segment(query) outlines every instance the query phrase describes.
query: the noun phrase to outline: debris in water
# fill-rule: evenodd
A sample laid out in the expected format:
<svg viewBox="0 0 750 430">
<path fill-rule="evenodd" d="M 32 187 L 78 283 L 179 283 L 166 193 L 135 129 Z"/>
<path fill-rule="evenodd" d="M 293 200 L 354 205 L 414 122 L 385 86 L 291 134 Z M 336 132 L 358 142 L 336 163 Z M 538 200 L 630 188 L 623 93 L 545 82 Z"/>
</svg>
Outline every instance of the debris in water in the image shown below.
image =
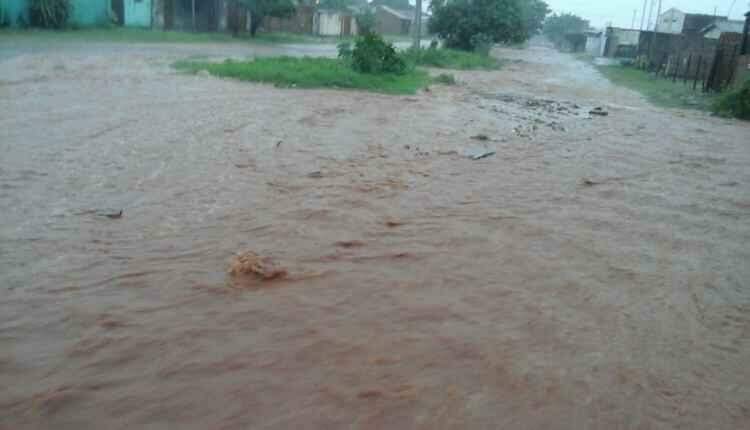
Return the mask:
<svg viewBox="0 0 750 430">
<path fill-rule="evenodd" d="M 606 115 L 610 114 L 601 107 L 597 107 L 588 112 L 590 113 L 588 114 L 602 116 L 608 116 Z"/>
<path fill-rule="evenodd" d="M 483 148 L 468 148 L 464 153 L 465 156 L 473 160 L 477 160 L 485 158 L 496 154 L 496 151 Z"/>
<path fill-rule="evenodd" d="M 727 182 L 718 184 L 719 186 L 734 187 L 740 184 L 738 183 L 740 182 L 732 181 L 731 182 Z"/>
<path fill-rule="evenodd" d="M 278 149 L 282 143 L 284 141 L 280 140 L 276 143 L 275 147 Z"/>
<path fill-rule="evenodd" d="M 581 182 L 583 185 L 588 186 L 593 186 L 602 184 L 604 182 L 595 181 L 591 179 L 587 178 L 583 178 Z"/>
<path fill-rule="evenodd" d="M 247 252 L 237 256 L 233 260 L 230 267 L 230 275 L 236 276 L 250 275 L 265 281 L 267 281 L 284 278 L 288 277 L 288 272 L 284 269 L 280 268 L 269 258 L 265 257 L 261 257 L 252 252 Z"/>
<path fill-rule="evenodd" d="M 474 136 L 471 136 L 471 139 L 482 141 L 488 141 L 489 139 L 489 137 L 487 135 L 483 134 L 478 134 Z"/>
<path fill-rule="evenodd" d="M 350 248 L 361 247 L 365 246 L 365 243 L 361 241 L 357 240 L 349 240 L 345 241 L 341 241 L 335 242 L 335 245 L 339 247 L 346 248 Z"/>
<path fill-rule="evenodd" d="M 385 223 L 386 226 L 390 228 L 393 228 L 404 225 L 405 223 L 400 221 L 394 220 L 387 220 Z"/>
<path fill-rule="evenodd" d="M 121 219 L 123 216 L 123 210 L 121 209 L 120 208 L 119 212 L 104 213 L 100 215 L 102 215 L 110 219 Z"/>
<path fill-rule="evenodd" d="M 318 179 L 323 177 L 323 176 L 322 172 L 318 171 L 315 171 L 308 174 L 307 173 L 307 177 L 312 178 Z"/>
</svg>

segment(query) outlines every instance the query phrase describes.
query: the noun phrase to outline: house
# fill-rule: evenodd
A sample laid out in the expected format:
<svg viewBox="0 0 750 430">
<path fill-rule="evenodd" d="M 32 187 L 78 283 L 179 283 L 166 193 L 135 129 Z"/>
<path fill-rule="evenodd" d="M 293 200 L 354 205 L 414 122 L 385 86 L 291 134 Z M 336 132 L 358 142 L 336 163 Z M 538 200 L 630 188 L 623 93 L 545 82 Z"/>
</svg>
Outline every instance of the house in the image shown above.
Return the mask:
<svg viewBox="0 0 750 430">
<path fill-rule="evenodd" d="M 745 25 L 745 21 L 735 20 L 728 20 L 726 21 L 719 21 L 712 23 L 700 30 L 701 34 L 706 38 L 713 39 L 719 39 L 722 33 L 742 33 Z"/>
<path fill-rule="evenodd" d="M 719 16 L 704 14 L 699 14 L 685 13 L 675 8 L 671 8 L 658 16 L 655 31 L 659 33 L 684 34 L 696 33 L 700 32 L 706 27 L 714 23 L 720 22 L 729 20 L 724 16 Z"/>
<path fill-rule="evenodd" d="M 149 27 L 151 23 L 151 8 L 152 0 L 71 0 L 72 13 L 66 24 L 77 26 L 95 26 L 109 24 L 114 20 L 117 24 L 140 27 Z M 12 26 L 17 26 L 30 23 L 29 14 L 30 0 L 2 0 L 8 24 Z"/>
<path fill-rule="evenodd" d="M 414 8 L 408 9 L 395 9 L 388 6 L 381 5 L 376 7 L 376 31 L 380 34 L 394 34 L 409 35 L 411 31 L 411 25 L 414 18 Z"/>
<path fill-rule="evenodd" d="M 108 23 L 110 19 L 109 11 L 110 7 L 110 0 L 70 0 L 72 7 L 72 13 L 67 22 L 69 25 L 80 26 L 89 26 L 102 25 Z M 8 24 L 12 27 L 30 24 L 29 12 L 30 4 L 30 0 L 2 0 L 0 7 L 3 11 Z"/>
<path fill-rule="evenodd" d="M 685 21 L 686 14 L 678 9 L 674 8 L 670 8 L 657 17 L 657 22 L 655 27 L 655 31 L 661 33 L 668 33 L 677 34 L 682 33 L 682 29 Z"/>
</svg>

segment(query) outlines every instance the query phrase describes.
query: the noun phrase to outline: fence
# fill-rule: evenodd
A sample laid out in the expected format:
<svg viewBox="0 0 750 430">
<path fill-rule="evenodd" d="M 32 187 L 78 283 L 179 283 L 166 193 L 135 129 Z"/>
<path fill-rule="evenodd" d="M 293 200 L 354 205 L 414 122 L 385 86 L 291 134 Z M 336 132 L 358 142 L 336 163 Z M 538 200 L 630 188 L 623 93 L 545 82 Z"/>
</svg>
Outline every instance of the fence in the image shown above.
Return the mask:
<svg viewBox="0 0 750 430">
<path fill-rule="evenodd" d="M 661 76 L 675 81 L 679 79 L 685 82 L 692 81 L 692 86 L 696 90 L 700 82 L 700 88 L 704 91 L 720 91 L 730 85 L 735 78 L 740 48 L 742 41 L 742 34 L 736 33 L 723 33 L 719 40 L 707 39 L 700 34 L 692 34 L 688 35 L 647 32 L 641 32 L 638 49 L 639 66 L 652 71 Z"/>
</svg>

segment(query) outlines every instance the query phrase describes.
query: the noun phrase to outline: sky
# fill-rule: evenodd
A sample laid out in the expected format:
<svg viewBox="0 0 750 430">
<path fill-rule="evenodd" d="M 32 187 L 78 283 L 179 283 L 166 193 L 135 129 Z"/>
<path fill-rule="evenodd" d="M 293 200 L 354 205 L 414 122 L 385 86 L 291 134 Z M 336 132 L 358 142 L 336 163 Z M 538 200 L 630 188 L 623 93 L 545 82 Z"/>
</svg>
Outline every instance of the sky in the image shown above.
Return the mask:
<svg viewBox="0 0 750 430">
<path fill-rule="evenodd" d="M 589 20 L 592 26 L 601 28 L 611 22 L 613 26 L 619 27 L 630 28 L 633 20 L 633 11 L 637 9 L 636 28 L 640 28 L 641 16 L 644 0 L 545 0 L 554 12 L 570 12 Z M 684 12 L 712 14 L 717 6 L 717 14 L 725 17 L 732 6 L 731 19 L 744 20 L 744 14 L 750 10 L 749 0 L 662 0 L 662 11 L 674 7 Z M 652 16 L 652 22 L 655 21 L 659 0 L 655 0 Z M 645 16 L 648 18 L 648 8 Z M 652 0 L 648 0 L 649 5 Z"/>
</svg>

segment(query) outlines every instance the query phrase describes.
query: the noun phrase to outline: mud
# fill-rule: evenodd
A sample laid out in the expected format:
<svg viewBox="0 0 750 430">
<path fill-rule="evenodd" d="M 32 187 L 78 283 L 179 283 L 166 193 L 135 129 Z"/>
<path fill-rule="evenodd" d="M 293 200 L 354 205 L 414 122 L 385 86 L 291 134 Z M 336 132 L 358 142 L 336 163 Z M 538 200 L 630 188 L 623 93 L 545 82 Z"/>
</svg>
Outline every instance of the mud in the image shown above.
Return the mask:
<svg viewBox="0 0 750 430">
<path fill-rule="evenodd" d="M 0 428 L 368 429 L 563 428 L 657 428 L 740 429 L 750 423 L 750 246 L 750 125 L 687 111 L 668 111 L 650 106 L 633 92 L 614 87 L 587 64 L 544 48 L 496 51 L 510 62 L 501 72 L 455 72 L 461 86 L 437 86 L 415 96 L 399 97 L 343 91 L 283 89 L 173 72 L 168 64 L 179 56 L 198 55 L 203 47 L 151 47 L 145 50 L 83 46 L 58 52 L 20 53 L 18 46 L 0 66 Z M 244 249 L 279 261 L 290 277 L 273 280 L 273 288 L 235 289 L 226 265 Z M 460 156 L 481 133 L 495 156 L 474 161 Z M 124 208 L 123 219 L 76 215 L 92 208 Z M 610 115 L 591 119 L 586 112 L 601 105 Z"/>
</svg>

